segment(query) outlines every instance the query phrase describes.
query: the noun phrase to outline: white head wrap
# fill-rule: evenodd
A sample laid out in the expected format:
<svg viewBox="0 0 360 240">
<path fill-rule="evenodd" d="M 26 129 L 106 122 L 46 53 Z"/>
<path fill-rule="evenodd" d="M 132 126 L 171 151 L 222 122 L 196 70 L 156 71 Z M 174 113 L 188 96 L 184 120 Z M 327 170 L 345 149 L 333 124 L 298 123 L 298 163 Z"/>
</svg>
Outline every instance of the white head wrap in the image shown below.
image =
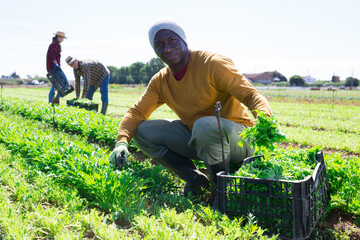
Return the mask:
<svg viewBox="0 0 360 240">
<path fill-rule="evenodd" d="M 187 42 L 186 38 L 185 33 L 178 23 L 173 19 L 168 17 L 162 17 L 153 23 L 149 30 L 149 40 L 152 47 L 154 48 L 154 39 L 157 32 L 164 29 L 170 30 L 177 34 L 184 42 L 187 46 Z"/>
</svg>

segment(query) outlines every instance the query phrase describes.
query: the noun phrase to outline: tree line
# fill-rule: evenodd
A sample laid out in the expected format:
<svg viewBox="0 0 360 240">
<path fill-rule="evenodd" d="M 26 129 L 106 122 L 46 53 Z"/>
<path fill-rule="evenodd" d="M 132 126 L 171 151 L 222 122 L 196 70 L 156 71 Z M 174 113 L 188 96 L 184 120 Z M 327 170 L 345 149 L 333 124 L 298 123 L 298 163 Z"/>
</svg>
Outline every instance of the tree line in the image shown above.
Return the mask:
<svg viewBox="0 0 360 240">
<path fill-rule="evenodd" d="M 302 77 L 298 75 L 295 75 L 291 77 L 289 82 L 290 86 L 303 86 L 305 85 L 305 81 Z M 355 87 L 359 86 L 359 79 L 351 77 L 347 77 L 345 83 L 345 87 Z"/>
<path fill-rule="evenodd" d="M 165 64 L 158 58 L 152 58 L 149 62 L 145 63 L 140 62 L 136 62 L 128 66 L 118 68 L 114 66 L 107 66 L 110 72 L 110 78 L 109 83 L 120 84 L 145 84 L 147 85 L 150 80 L 153 76 L 155 74 L 161 69 L 165 67 Z"/>
<path fill-rule="evenodd" d="M 9 76 L 2 75 L 1 78 L 2 79 L 18 79 L 21 77 L 15 73 L 17 72 L 15 72 L 13 73 Z"/>
</svg>

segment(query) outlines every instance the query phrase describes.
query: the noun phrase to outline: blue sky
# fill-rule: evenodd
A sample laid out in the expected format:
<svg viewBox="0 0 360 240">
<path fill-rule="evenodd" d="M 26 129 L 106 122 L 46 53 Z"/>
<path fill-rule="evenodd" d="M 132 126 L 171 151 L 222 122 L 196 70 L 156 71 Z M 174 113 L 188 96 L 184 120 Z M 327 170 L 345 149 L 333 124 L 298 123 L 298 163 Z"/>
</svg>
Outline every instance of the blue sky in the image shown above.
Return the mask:
<svg viewBox="0 0 360 240">
<path fill-rule="evenodd" d="M 148 40 L 148 29 L 152 22 L 163 15 L 175 18 L 184 29 L 191 49 L 204 50 L 216 52 L 231 58 L 241 73 L 251 73 L 278 70 L 288 78 L 295 74 L 303 76 L 310 75 L 318 79 L 327 80 L 334 74 L 339 76 L 343 80 L 350 75 L 360 79 L 360 33 L 359 29 L 360 19 L 360 1 L 354 0 L 270 0 L 185 0 L 181 1 L 145 0 L 132 1 L 112 0 L 70 0 L 53 1 L 47 0 L 0 0 L 0 75 L 8 75 L 15 71 L 21 76 L 31 75 L 46 76 L 46 52 L 54 33 L 59 30 L 65 32 L 68 37 L 62 44 L 62 67 L 69 79 L 73 79 L 72 69 L 64 63 L 68 54 L 81 59 L 94 59 L 115 67 L 128 66 L 137 61 L 146 62 L 155 56 Z"/>
</svg>

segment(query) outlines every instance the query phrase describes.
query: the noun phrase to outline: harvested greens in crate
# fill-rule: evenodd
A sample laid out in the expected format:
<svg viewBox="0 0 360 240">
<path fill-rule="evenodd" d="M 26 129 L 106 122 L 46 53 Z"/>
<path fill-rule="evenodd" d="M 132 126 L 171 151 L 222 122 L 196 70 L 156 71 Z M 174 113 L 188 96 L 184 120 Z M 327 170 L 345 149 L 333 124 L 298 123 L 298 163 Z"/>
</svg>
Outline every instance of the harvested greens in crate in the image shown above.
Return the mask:
<svg viewBox="0 0 360 240">
<path fill-rule="evenodd" d="M 279 237 L 285 239 L 303 239 L 309 236 L 330 200 L 329 184 L 322 152 L 315 149 L 293 149 L 277 149 L 264 155 L 251 157 L 244 160 L 244 165 L 232 175 L 221 172 L 217 174 L 217 209 L 226 214 L 233 217 L 238 217 L 251 213 L 255 216 L 260 226 L 267 229 L 267 234 L 272 235 L 279 234 Z"/>
</svg>

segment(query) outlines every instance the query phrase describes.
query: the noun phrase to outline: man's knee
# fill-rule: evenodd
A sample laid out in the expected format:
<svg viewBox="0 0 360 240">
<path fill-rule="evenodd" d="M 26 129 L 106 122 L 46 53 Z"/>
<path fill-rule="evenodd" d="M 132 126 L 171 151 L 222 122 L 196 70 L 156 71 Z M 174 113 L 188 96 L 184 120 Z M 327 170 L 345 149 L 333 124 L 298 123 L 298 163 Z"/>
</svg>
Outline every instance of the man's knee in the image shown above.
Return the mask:
<svg viewBox="0 0 360 240">
<path fill-rule="evenodd" d="M 158 119 L 156 120 L 149 120 L 142 122 L 138 125 L 136 133 L 133 139 L 135 143 L 142 151 L 144 150 L 149 153 L 148 156 L 158 157 L 163 155 L 156 153 L 159 152 L 163 152 L 169 149 L 176 153 L 186 157 L 192 158 L 196 157 L 196 150 L 188 146 L 188 143 L 191 136 L 191 132 L 182 124 L 180 120 L 164 120 Z"/>
<path fill-rule="evenodd" d="M 143 140 L 139 142 L 145 141 L 149 141 L 151 138 L 151 133 L 149 133 L 149 128 L 147 122 L 148 121 L 144 121 L 139 124 L 136 130 L 135 136 L 134 137 L 134 141 L 139 141 L 140 139 Z"/>
<path fill-rule="evenodd" d="M 192 135 L 201 133 L 201 135 L 214 132 L 214 131 L 218 131 L 217 119 L 213 116 L 206 116 L 208 117 L 203 117 L 196 120 L 193 126 L 193 128 Z"/>
<path fill-rule="evenodd" d="M 173 130 L 171 122 L 167 120 L 158 119 L 156 120 L 149 120 L 141 122 L 138 126 L 136 131 L 135 138 L 140 138 L 145 141 L 150 142 L 154 144 L 163 146 L 167 146 L 169 143 L 168 141 L 172 140 Z"/>
<path fill-rule="evenodd" d="M 149 121 L 144 121 L 139 124 L 137 128 L 136 133 L 133 138 L 134 143 L 135 143 L 140 150 L 148 156 L 150 157 L 157 158 L 161 158 L 166 152 L 165 148 L 162 146 L 161 141 L 158 136 L 154 131 L 153 124 Z"/>
<path fill-rule="evenodd" d="M 156 138 L 161 138 L 161 136 L 159 136 L 161 133 L 161 131 L 159 131 L 159 127 L 160 127 L 159 121 L 151 120 L 146 120 L 148 121 L 144 121 L 139 124 L 136 131 L 135 137 L 139 137 L 148 140 Z"/>
<path fill-rule="evenodd" d="M 216 139 L 220 138 L 218 126 L 216 117 L 212 116 L 206 116 L 208 117 L 203 117 L 195 121 L 192 132 L 192 135 L 193 143 L 195 142 L 198 144 L 202 145 L 206 145 L 212 142 Z"/>
</svg>

